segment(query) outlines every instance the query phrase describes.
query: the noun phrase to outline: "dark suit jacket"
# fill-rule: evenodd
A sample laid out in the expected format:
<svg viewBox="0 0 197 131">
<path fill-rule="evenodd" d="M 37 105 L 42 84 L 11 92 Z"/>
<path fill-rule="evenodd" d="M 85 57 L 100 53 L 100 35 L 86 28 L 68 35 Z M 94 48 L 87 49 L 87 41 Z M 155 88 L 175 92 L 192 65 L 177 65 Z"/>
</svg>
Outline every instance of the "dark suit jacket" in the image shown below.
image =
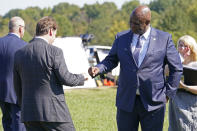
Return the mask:
<svg viewBox="0 0 197 131">
<path fill-rule="evenodd" d="M 21 105 L 21 116 L 23 122 L 32 121 L 58 122 L 67 122 L 71 121 L 70 115 L 67 106 L 65 102 L 63 87 L 62 85 L 72 86 L 83 85 L 84 83 L 84 76 L 70 73 L 67 68 L 63 55 L 63 53 L 61 49 L 49 44 L 45 40 L 38 38 L 34 38 L 28 45 L 16 52 L 15 56 L 14 69 L 14 84 L 17 96 L 19 100 L 19 104 Z"/>
<path fill-rule="evenodd" d="M 15 52 L 19 49 L 26 45 L 26 42 L 25 42 L 15 35 L 13 34 L 9 34 L 1 38 L 0 39 L 0 100 L 6 102 L 16 104 L 17 102 L 16 95 L 14 90 L 13 81 L 13 74 L 14 56 Z"/>
<path fill-rule="evenodd" d="M 172 41 L 170 33 L 165 32 L 152 28 L 151 27 L 150 40 L 148 49 L 144 59 L 142 63 L 139 68 L 137 66 L 133 57 L 131 50 L 132 36 L 133 34 L 131 30 L 128 30 L 117 34 L 117 35 L 112 48 L 108 56 L 97 66 L 100 70 L 100 73 L 104 73 L 110 71 L 117 66 L 120 61 L 120 71 L 119 80 L 116 99 L 116 106 L 121 109 L 126 111 L 131 112 L 134 106 L 135 102 L 136 93 L 136 89 L 139 88 L 141 100 L 146 110 L 151 111 L 159 108 L 165 105 L 166 99 L 166 95 L 172 99 L 175 95 L 176 91 L 178 87 L 182 72 L 182 65 L 177 51 Z M 164 68 L 166 64 L 168 64 L 170 71 L 169 78 L 167 82 L 165 79 L 164 72 Z"/>
</svg>

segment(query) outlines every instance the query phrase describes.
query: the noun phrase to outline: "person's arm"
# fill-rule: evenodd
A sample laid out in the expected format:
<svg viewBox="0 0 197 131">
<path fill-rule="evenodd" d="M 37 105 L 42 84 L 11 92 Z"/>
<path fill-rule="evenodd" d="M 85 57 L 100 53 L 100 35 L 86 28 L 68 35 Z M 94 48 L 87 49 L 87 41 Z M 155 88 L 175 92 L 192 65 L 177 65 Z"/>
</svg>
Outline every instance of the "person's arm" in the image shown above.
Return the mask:
<svg viewBox="0 0 197 131">
<path fill-rule="evenodd" d="M 179 86 L 179 84 L 183 70 L 182 64 L 177 50 L 176 49 L 171 37 L 171 34 L 168 39 L 167 47 L 166 52 L 166 56 L 165 60 L 168 66 L 169 70 L 169 75 L 168 79 L 166 83 L 166 93 L 167 97 L 171 98 L 173 99 L 176 94 L 176 92 Z"/>
<path fill-rule="evenodd" d="M 53 63 L 53 69 L 60 83 L 60 84 L 70 86 L 77 86 L 84 85 L 84 81 L 88 79 L 86 78 L 85 78 L 83 74 L 73 74 L 69 72 L 66 64 L 65 61 L 63 54 L 63 51 L 61 49 L 57 48 L 56 49 L 54 55 L 53 61 L 54 65 Z M 79 67 L 80 69 L 80 64 Z"/>
<path fill-rule="evenodd" d="M 14 59 L 14 64 L 13 75 L 14 87 L 17 98 L 17 103 L 20 107 L 21 106 L 22 100 L 22 89 L 21 78 L 17 69 L 16 59 L 15 61 Z"/>
<path fill-rule="evenodd" d="M 117 55 L 118 45 L 118 39 L 116 35 L 116 38 L 108 55 L 102 62 L 95 66 L 99 68 L 99 73 L 103 74 L 104 73 L 110 72 L 112 70 L 116 67 L 118 66 L 118 64 L 119 60 Z"/>
<path fill-rule="evenodd" d="M 181 81 L 180 80 L 180 84 L 179 88 L 182 89 L 183 89 L 193 94 L 196 94 L 197 96 L 197 84 L 196 86 L 192 86 L 186 85 Z"/>
</svg>

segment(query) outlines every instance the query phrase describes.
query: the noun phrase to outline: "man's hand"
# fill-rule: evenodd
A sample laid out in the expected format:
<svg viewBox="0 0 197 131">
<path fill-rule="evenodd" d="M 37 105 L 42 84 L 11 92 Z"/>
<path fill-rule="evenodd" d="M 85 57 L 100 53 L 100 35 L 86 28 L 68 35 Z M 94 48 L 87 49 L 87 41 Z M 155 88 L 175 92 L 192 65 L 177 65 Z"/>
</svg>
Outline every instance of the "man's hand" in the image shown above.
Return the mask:
<svg viewBox="0 0 197 131">
<path fill-rule="evenodd" d="M 84 76 L 86 82 L 88 79 L 88 74 L 86 73 L 82 73 L 83 77 Z"/>
<path fill-rule="evenodd" d="M 100 70 L 99 69 L 98 67 L 90 67 L 88 70 L 89 75 L 93 78 L 94 77 L 98 74 Z"/>
</svg>

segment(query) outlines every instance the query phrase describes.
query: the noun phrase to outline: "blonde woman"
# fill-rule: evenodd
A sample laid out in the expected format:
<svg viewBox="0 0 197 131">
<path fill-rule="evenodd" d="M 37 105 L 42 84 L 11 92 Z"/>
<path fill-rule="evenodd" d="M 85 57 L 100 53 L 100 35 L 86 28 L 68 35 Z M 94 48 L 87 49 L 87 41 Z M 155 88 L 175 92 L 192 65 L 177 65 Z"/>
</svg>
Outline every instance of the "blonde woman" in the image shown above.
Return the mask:
<svg viewBox="0 0 197 131">
<path fill-rule="evenodd" d="M 169 131 L 197 131 L 197 85 L 195 86 L 190 86 L 186 85 L 181 81 L 180 80 L 180 85 L 176 95 L 172 102 L 172 100 L 170 100 L 169 107 Z M 197 44 L 194 38 L 188 35 L 184 35 L 186 36 L 183 36 L 179 39 L 177 44 L 178 46 L 178 50 L 180 54 L 180 56 L 182 60 L 183 65 L 191 66 L 193 68 L 197 68 Z"/>
</svg>

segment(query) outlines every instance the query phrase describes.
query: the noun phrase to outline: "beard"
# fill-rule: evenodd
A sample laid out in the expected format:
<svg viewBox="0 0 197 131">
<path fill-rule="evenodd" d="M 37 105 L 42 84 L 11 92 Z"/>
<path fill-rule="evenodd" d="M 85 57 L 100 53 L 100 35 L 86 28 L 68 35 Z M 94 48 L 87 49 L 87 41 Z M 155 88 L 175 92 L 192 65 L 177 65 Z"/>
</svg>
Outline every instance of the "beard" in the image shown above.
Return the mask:
<svg viewBox="0 0 197 131">
<path fill-rule="evenodd" d="M 143 30 L 137 30 L 137 34 L 140 34 L 141 35 L 145 33 L 147 31 Z"/>
<path fill-rule="evenodd" d="M 145 29 L 143 28 L 131 28 L 131 29 L 133 33 L 141 35 L 145 33 L 146 31 L 146 27 Z"/>
</svg>

